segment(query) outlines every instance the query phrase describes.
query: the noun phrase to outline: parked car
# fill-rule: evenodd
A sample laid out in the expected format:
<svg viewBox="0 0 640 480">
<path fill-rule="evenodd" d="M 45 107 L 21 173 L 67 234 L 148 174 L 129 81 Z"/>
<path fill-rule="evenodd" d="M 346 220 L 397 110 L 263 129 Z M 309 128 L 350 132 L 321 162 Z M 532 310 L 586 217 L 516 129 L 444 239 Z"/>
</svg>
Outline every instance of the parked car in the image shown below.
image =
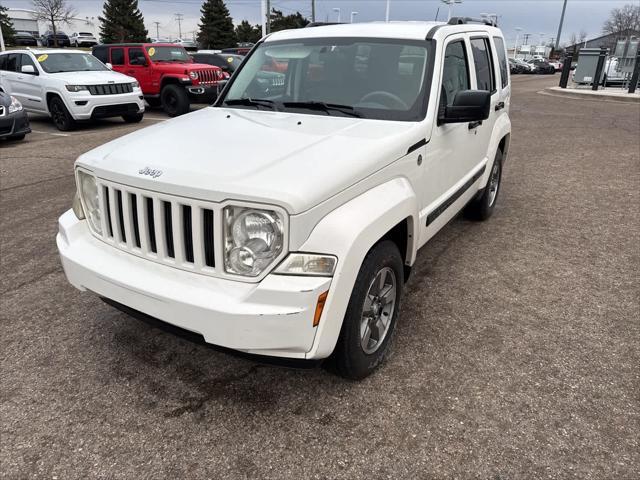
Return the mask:
<svg viewBox="0 0 640 480">
<path fill-rule="evenodd" d="M 176 116 L 189 112 L 191 102 L 198 103 L 212 102 L 217 97 L 219 86 L 225 79 L 221 69 L 213 66 L 195 63 L 181 45 L 141 43 L 138 44 L 114 44 L 97 46 L 93 50 L 93 54 L 102 61 L 111 65 L 113 69 L 136 78 L 140 83 L 144 97 L 151 106 L 161 106 L 169 116 Z"/>
<path fill-rule="evenodd" d="M 510 85 L 504 38 L 498 28 L 455 18 L 448 24 L 425 22 L 360 23 L 279 31 L 263 39 L 233 76 L 213 106 L 118 139 L 80 156 L 74 165 L 78 190 L 72 208 L 60 217 L 57 244 L 67 279 L 80 290 L 92 292 L 126 312 L 151 316 L 201 335 L 207 342 L 250 353 L 314 361 L 332 356 L 334 368 L 343 376 L 356 379 L 369 375 L 383 360 L 393 338 L 404 287 L 419 249 L 464 208 L 468 217 L 484 221 L 494 213 L 510 139 Z M 288 66 L 281 89 L 264 88 L 258 81 L 262 66 L 275 59 Z"/>
<path fill-rule="evenodd" d="M 143 119 L 144 107 L 143 95 L 138 83 L 135 79 L 110 70 L 101 62 L 87 52 L 68 50 L 63 51 L 55 49 L 17 50 L 0 53 L 0 88 L 5 92 L 17 98 L 27 112 L 51 115 L 55 126 L 62 131 L 72 130 L 77 121 L 113 117 L 121 117 L 127 122 L 139 122 Z"/>
<path fill-rule="evenodd" d="M 231 76 L 235 70 L 239 67 L 244 59 L 244 56 L 233 54 L 211 53 L 203 53 L 199 52 L 191 54 L 191 56 L 196 63 L 211 65 L 219 67 L 226 75 L 227 78 Z"/>
<path fill-rule="evenodd" d="M 194 41 L 182 39 L 177 39 L 172 42 L 172 43 L 180 45 L 188 51 L 196 51 L 198 50 L 198 46 L 196 42 Z"/>
<path fill-rule="evenodd" d="M 250 46 L 246 46 L 242 47 L 239 47 L 225 48 L 221 50 L 221 53 L 228 54 L 235 54 L 239 55 L 244 56 L 250 51 L 252 47 Z"/>
<path fill-rule="evenodd" d="M 518 74 L 527 73 L 531 70 L 529 68 L 524 66 L 515 60 L 516 59 L 509 58 L 508 61 L 509 61 L 510 73 L 513 74 Z"/>
<path fill-rule="evenodd" d="M 562 62 L 559 60 L 548 60 L 548 63 L 554 67 L 555 71 L 555 72 L 559 72 L 562 70 L 563 66 L 563 62 Z"/>
<path fill-rule="evenodd" d="M 54 35 L 53 31 L 49 30 L 43 34 L 41 38 L 41 42 L 44 47 L 52 47 L 56 46 L 56 42 L 58 47 L 70 47 L 70 40 L 68 36 L 63 32 L 59 31 Z"/>
<path fill-rule="evenodd" d="M 0 140 L 22 140 L 31 130 L 28 117 L 21 103 L 17 98 L 6 93 L 0 88 Z M 2 57 L 0 57 L 0 62 L 2 61 Z"/>
<path fill-rule="evenodd" d="M 556 71 L 554 66 L 544 60 L 536 59 L 531 59 L 528 63 L 533 66 L 533 73 L 542 74 L 555 74 Z"/>
<path fill-rule="evenodd" d="M 27 32 L 17 32 L 14 36 L 14 40 L 13 44 L 16 46 L 37 46 L 37 40 L 31 33 Z"/>
<path fill-rule="evenodd" d="M 522 73 L 526 73 L 528 74 L 535 73 L 535 66 L 521 59 L 513 59 L 514 62 L 522 68 Z"/>
<path fill-rule="evenodd" d="M 78 47 L 92 47 L 98 44 L 98 41 L 92 33 L 86 32 L 74 32 L 70 37 L 70 42 L 71 46 Z"/>
</svg>

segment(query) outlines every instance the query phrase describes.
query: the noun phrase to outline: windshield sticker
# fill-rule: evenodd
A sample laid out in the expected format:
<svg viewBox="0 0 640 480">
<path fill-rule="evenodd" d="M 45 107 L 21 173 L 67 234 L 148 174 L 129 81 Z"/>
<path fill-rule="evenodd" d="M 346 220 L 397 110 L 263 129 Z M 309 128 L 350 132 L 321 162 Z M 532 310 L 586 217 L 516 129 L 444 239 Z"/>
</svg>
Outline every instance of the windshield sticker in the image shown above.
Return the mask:
<svg viewBox="0 0 640 480">
<path fill-rule="evenodd" d="M 154 47 L 150 47 L 148 51 L 148 55 L 152 57 L 153 56 L 154 56 L 156 51 Z"/>
<path fill-rule="evenodd" d="M 232 63 L 233 61 L 233 57 L 228 57 L 227 60 L 228 63 Z"/>
<path fill-rule="evenodd" d="M 37 61 L 40 63 L 44 62 L 48 57 L 48 54 L 43 54 L 37 57 Z"/>
</svg>

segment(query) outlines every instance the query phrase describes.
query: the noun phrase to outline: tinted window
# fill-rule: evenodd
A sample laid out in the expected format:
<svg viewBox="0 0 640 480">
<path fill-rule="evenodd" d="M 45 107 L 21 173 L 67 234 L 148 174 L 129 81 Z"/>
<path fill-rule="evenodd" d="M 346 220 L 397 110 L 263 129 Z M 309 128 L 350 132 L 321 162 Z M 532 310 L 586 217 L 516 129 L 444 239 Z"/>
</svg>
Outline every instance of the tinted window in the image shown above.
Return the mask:
<svg viewBox="0 0 640 480">
<path fill-rule="evenodd" d="M 124 50 L 121 48 L 112 48 L 111 51 L 111 64 L 114 65 L 124 65 Z"/>
<path fill-rule="evenodd" d="M 446 47 L 443 68 L 443 72 L 441 94 L 441 106 L 451 106 L 457 92 L 470 89 L 468 61 L 465 47 L 463 41 L 456 41 L 451 43 Z"/>
<path fill-rule="evenodd" d="M 471 40 L 472 49 L 477 80 L 477 88 L 480 90 L 487 90 L 491 92 L 495 91 L 495 82 L 493 76 L 493 67 L 491 57 L 491 53 L 487 38 L 477 38 Z"/>
<path fill-rule="evenodd" d="M 146 65 L 146 60 L 142 48 L 129 48 L 128 52 L 129 65 Z"/>
<path fill-rule="evenodd" d="M 108 50 L 104 48 L 98 48 L 93 50 L 93 55 L 101 61 L 101 62 L 106 63 L 108 62 L 107 54 Z"/>
<path fill-rule="evenodd" d="M 0 55 L 0 70 L 6 70 L 6 66 L 7 60 L 8 55 Z"/>
<path fill-rule="evenodd" d="M 493 37 L 499 62 L 500 71 L 501 79 L 501 84 L 503 88 L 507 86 L 508 82 L 508 70 L 506 52 L 504 42 L 501 37 Z"/>
<path fill-rule="evenodd" d="M 17 72 L 18 68 L 18 54 L 8 54 L 7 59 L 4 70 L 12 72 Z"/>
</svg>

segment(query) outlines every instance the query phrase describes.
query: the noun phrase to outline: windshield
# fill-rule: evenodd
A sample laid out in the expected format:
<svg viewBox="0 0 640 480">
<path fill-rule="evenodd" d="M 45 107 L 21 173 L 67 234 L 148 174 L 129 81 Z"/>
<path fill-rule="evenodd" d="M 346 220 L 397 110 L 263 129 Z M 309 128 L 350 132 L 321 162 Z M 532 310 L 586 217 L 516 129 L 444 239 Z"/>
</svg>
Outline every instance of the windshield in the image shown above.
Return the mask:
<svg viewBox="0 0 640 480">
<path fill-rule="evenodd" d="M 428 66 L 431 61 L 431 41 L 422 41 L 358 38 L 316 38 L 291 41 L 265 42 L 255 50 L 236 74 L 224 98 L 218 101 L 217 105 L 239 108 L 287 111 L 320 115 L 353 116 L 375 119 L 417 121 L 425 117 L 427 104 L 425 96 L 430 78 Z"/>
<path fill-rule="evenodd" d="M 36 58 L 45 72 L 50 73 L 72 72 L 83 71 L 101 71 L 108 70 L 107 67 L 94 56 L 89 54 L 71 53 L 50 53 L 38 55 Z"/>
<path fill-rule="evenodd" d="M 187 52 L 183 47 L 178 45 L 174 46 L 156 46 L 146 47 L 147 52 L 152 62 L 167 62 L 190 63 L 191 59 Z"/>
</svg>

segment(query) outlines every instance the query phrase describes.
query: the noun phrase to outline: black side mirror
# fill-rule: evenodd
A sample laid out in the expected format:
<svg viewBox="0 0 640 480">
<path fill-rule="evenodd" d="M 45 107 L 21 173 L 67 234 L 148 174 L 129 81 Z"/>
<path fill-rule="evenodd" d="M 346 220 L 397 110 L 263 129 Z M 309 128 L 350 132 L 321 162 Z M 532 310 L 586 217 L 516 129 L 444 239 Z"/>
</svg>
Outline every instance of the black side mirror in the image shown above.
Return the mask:
<svg viewBox="0 0 640 480">
<path fill-rule="evenodd" d="M 483 90 L 463 90 L 456 93 L 453 104 L 444 108 L 438 119 L 438 124 L 451 123 L 461 123 L 481 121 L 489 118 L 491 99 L 491 95 L 489 91 Z"/>
</svg>

